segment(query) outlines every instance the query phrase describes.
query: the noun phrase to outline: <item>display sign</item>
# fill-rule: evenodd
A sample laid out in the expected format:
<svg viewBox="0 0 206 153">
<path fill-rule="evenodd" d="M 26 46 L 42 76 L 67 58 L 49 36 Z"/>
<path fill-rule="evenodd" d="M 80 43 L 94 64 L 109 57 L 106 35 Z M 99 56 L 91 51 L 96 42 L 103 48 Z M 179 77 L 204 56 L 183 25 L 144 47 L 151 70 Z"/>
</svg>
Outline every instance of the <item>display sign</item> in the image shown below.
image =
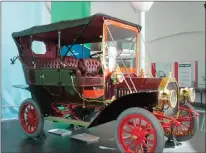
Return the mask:
<svg viewBox="0 0 206 153">
<path fill-rule="evenodd" d="M 82 58 L 89 58 L 90 56 L 90 49 L 88 47 L 80 45 L 73 45 L 70 52 L 69 50 L 68 52 L 68 48 L 71 46 L 65 47 L 67 46 L 62 47 L 61 53 L 62 57 L 63 55 L 64 57 L 66 53 L 67 55 L 65 56 L 75 56 L 75 57 L 79 59 Z"/>
<path fill-rule="evenodd" d="M 205 71 L 205 69 L 206 61 L 198 61 L 197 73 L 196 71 L 197 74 L 198 72 L 197 76 L 198 84 L 198 88 L 205 88 L 206 84 Z"/>
<path fill-rule="evenodd" d="M 182 87 L 191 87 L 192 85 L 192 63 L 190 62 L 179 62 L 178 65 L 178 82 L 181 88 Z"/>
</svg>

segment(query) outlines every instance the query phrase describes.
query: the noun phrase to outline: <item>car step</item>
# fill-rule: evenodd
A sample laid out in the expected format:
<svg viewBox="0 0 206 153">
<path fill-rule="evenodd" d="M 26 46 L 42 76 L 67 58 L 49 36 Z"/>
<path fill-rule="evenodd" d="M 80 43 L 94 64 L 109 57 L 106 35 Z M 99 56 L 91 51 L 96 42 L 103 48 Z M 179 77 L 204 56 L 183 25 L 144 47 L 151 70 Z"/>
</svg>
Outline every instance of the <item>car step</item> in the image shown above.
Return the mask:
<svg viewBox="0 0 206 153">
<path fill-rule="evenodd" d="M 82 126 L 86 127 L 89 126 L 90 122 L 80 121 L 82 120 L 78 121 L 80 120 L 68 119 L 67 119 L 59 117 L 55 117 L 49 116 L 48 117 L 44 117 L 45 120 L 47 120 L 59 122 L 70 124 Z"/>
</svg>

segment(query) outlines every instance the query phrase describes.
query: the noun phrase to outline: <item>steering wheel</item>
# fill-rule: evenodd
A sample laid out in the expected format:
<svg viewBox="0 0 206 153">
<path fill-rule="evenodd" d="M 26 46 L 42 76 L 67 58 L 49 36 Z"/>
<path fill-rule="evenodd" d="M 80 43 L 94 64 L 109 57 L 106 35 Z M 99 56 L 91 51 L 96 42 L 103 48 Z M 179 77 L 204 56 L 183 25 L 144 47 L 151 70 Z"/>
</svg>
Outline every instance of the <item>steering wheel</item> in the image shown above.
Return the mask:
<svg viewBox="0 0 206 153">
<path fill-rule="evenodd" d="M 95 58 L 99 58 L 101 57 L 96 55 L 98 55 L 104 53 L 101 51 L 98 52 L 90 55 L 90 58 L 93 58 L 94 56 L 98 56 Z"/>
</svg>

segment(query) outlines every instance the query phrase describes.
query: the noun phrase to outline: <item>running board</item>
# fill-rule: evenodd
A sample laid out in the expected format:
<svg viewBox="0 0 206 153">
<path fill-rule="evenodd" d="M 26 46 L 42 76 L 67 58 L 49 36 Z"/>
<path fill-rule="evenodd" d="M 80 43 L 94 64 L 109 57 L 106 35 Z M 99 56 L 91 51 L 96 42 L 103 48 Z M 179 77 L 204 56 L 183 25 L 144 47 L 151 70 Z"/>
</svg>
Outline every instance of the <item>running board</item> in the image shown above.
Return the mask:
<svg viewBox="0 0 206 153">
<path fill-rule="evenodd" d="M 47 120 L 59 122 L 70 124 L 82 126 L 86 127 L 89 126 L 90 122 L 81 121 L 72 119 L 67 119 L 59 117 L 54 117 L 50 116 L 48 117 L 44 117 L 45 120 Z"/>
</svg>

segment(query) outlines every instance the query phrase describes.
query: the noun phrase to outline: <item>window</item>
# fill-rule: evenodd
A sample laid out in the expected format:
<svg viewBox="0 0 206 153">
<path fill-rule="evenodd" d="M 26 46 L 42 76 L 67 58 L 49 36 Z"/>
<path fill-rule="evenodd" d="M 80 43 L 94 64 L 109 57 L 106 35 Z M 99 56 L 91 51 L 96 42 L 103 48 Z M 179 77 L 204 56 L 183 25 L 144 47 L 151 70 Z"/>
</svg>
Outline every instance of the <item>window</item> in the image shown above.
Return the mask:
<svg viewBox="0 0 206 153">
<path fill-rule="evenodd" d="M 46 46 L 43 42 L 39 41 L 33 41 L 32 44 L 31 49 L 32 47 L 32 51 L 36 54 L 45 54 L 46 52 Z"/>
</svg>

